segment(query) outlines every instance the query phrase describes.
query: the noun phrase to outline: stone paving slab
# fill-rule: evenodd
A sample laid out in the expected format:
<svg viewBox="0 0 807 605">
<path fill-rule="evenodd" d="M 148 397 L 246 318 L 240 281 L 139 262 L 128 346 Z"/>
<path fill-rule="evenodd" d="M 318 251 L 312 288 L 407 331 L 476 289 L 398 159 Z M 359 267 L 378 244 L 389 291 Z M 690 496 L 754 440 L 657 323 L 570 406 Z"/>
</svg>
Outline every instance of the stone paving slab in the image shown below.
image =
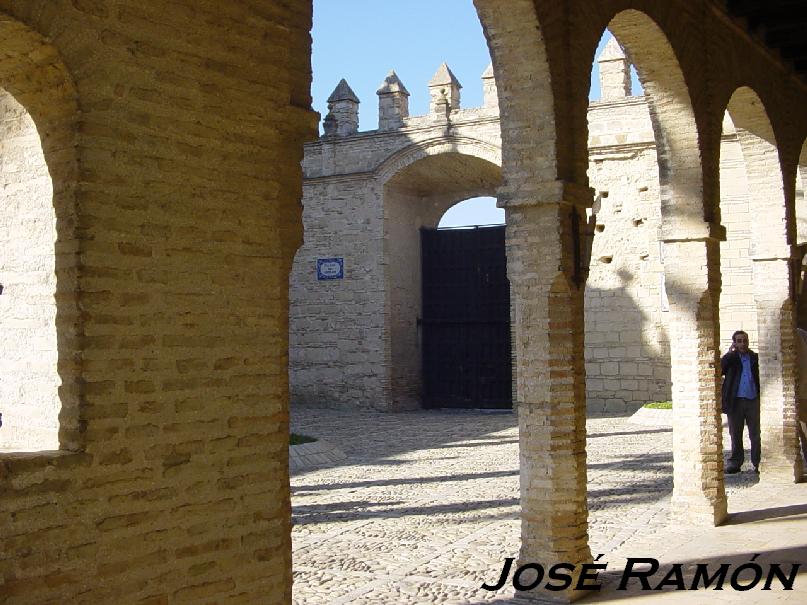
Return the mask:
<svg viewBox="0 0 807 605">
<path fill-rule="evenodd" d="M 289 469 L 292 474 L 310 469 L 331 465 L 338 464 L 346 459 L 346 455 L 335 445 L 323 439 L 318 439 L 317 441 L 289 446 Z"/>
<path fill-rule="evenodd" d="M 348 412 L 304 407 L 292 410 L 293 431 L 325 438 L 344 458 L 317 462 L 292 472 L 294 605 L 357 603 L 376 604 L 426 604 L 525 603 L 513 598 L 512 587 L 495 593 L 480 590 L 481 583 L 496 581 L 505 557 L 517 556 L 520 537 L 518 479 L 518 433 L 514 414 L 437 410 L 396 414 L 362 411 Z M 725 477 L 730 510 L 764 517 L 755 521 L 694 532 L 668 525 L 672 475 L 672 433 L 670 427 L 638 426 L 618 417 L 595 417 L 588 420 L 589 531 L 592 554 L 603 553 L 611 569 L 624 563 L 626 556 L 654 556 L 664 563 L 699 561 L 698 556 L 750 558 L 753 553 L 764 551 L 771 561 L 782 553 L 778 545 L 807 543 L 807 485 L 771 487 L 759 483 L 759 476 L 748 471 Z M 690 603 L 759 602 L 760 592 L 615 592 L 607 574 L 604 591 L 585 601 L 622 601 L 638 597 Z M 807 603 L 806 578 L 796 582 L 800 592 L 764 592 L 765 602 Z M 780 500 L 786 503 L 781 511 L 774 504 Z"/>
</svg>

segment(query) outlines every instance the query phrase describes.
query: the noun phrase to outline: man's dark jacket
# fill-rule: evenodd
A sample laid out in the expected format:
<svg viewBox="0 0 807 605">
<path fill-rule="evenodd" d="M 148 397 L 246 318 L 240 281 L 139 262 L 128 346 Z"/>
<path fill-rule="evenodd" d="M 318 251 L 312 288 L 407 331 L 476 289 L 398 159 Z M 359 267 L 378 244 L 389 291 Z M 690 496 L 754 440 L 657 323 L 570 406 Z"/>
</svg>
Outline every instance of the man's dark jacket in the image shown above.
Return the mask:
<svg viewBox="0 0 807 605">
<path fill-rule="evenodd" d="M 721 359 L 722 374 L 724 378 L 722 386 L 722 413 L 728 413 L 733 411 L 735 400 L 736 399 L 742 373 L 742 363 L 739 352 L 733 351 L 725 354 Z M 752 373 L 758 397 L 760 396 L 760 386 L 759 373 L 758 354 L 750 350 L 749 351 Z"/>
</svg>

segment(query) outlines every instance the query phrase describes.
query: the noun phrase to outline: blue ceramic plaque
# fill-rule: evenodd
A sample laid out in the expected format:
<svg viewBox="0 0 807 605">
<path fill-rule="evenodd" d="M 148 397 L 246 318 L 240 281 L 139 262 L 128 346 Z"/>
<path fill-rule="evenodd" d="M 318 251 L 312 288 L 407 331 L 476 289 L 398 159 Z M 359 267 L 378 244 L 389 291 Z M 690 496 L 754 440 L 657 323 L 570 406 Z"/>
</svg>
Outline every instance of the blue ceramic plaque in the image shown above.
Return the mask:
<svg viewBox="0 0 807 605">
<path fill-rule="evenodd" d="M 327 280 L 344 279 L 344 258 L 325 258 L 323 259 L 317 259 L 317 280 Z"/>
</svg>

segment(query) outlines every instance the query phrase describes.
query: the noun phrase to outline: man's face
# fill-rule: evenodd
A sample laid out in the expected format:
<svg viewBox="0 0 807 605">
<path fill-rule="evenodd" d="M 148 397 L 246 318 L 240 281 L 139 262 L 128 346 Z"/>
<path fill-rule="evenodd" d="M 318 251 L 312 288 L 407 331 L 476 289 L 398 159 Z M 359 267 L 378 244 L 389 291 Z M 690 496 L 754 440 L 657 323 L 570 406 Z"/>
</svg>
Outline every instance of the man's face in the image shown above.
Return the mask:
<svg viewBox="0 0 807 605">
<path fill-rule="evenodd" d="M 749 345 L 748 336 L 745 334 L 737 334 L 734 338 L 733 342 L 737 351 L 741 353 L 746 353 L 749 349 Z"/>
</svg>

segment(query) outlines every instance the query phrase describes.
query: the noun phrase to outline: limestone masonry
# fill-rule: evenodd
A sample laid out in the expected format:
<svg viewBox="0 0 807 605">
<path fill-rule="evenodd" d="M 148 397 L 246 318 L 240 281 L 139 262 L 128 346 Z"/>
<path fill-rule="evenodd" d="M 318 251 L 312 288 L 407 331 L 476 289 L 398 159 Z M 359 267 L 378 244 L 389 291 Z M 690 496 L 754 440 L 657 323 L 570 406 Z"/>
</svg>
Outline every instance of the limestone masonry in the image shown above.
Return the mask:
<svg viewBox="0 0 807 605">
<path fill-rule="evenodd" d="M 408 90 L 392 70 L 378 89 L 379 129 L 358 132 L 358 98 L 343 78 L 330 97 L 323 138 L 304 147 L 304 244 L 296 255 L 291 280 L 290 378 L 292 402 L 399 410 L 420 407 L 421 371 L 418 324 L 421 311 L 419 227 L 435 227 L 449 206 L 474 196 L 494 196 L 501 181 L 501 143 L 496 85 L 491 66 L 483 73 L 484 104 L 480 108 L 461 109 L 459 82 L 446 64 L 441 65 L 429 83 L 430 113 L 423 116 L 408 116 Z M 613 412 L 632 410 L 648 401 L 671 400 L 670 355 L 663 248 L 659 238 L 661 207 L 655 138 L 645 96 L 631 96 L 630 63 L 613 37 L 598 58 L 602 98 L 589 106 L 589 180 L 595 191 L 594 234 L 585 298 L 586 396 L 589 409 Z M 744 327 L 755 341 L 756 318 L 751 297 L 752 277 L 748 253 L 750 224 L 742 155 L 732 124 L 726 121 L 721 158 L 723 208 L 729 237 L 723 244 L 723 343 L 736 328 Z M 344 280 L 317 280 L 317 258 L 344 258 Z"/>
</svg>

